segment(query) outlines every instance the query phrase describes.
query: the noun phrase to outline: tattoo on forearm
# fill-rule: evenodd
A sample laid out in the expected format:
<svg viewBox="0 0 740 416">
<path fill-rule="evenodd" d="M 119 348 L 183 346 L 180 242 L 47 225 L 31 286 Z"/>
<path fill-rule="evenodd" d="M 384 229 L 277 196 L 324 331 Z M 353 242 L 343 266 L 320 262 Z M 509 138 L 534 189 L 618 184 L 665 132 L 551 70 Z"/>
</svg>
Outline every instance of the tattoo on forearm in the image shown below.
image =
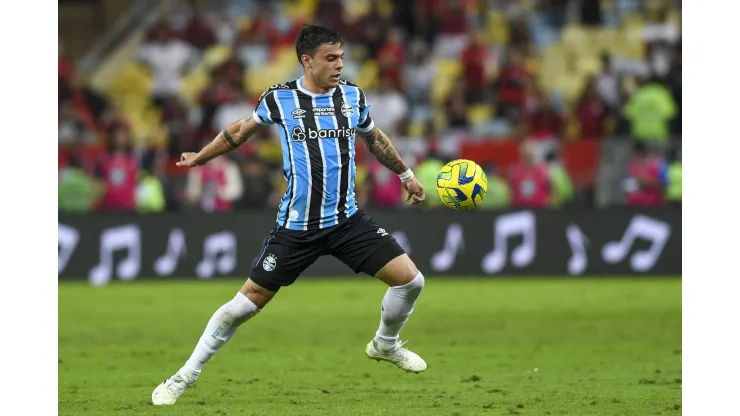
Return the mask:
<svg viewBox="0 0 740 416">
<path fill-rule="evenodd" d="M 249 139 L 250 134 L 247 128 L 245 128 L 246 124 L 252 120 L 252 116 L 250 115 L 238 121 L 239 125 L 239 129 L 233 133 L 228 132 L 228 127 L 221 131 L 221 135 L 226 143 L 230 147 L 233 149 L 238 147 L 245 143 Z"/>
<path fill-rule="evenodd" d="M 376 127 L 364 137 L 367 147 L 369 152 L 373 154 L 379 162 L 392 171 L 397 174 L 405 172 L 408 168 L 397 151 L 394 147 L 389 137 L 378 128 Z"/>
</svg>

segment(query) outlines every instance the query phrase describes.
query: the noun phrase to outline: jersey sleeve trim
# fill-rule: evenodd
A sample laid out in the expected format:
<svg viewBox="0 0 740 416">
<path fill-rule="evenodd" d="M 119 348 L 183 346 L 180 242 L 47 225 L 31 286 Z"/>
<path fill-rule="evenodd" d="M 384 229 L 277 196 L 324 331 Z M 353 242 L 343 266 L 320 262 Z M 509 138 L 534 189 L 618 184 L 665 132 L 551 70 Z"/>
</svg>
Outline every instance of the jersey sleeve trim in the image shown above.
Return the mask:
<svg viewBox="0 0 740 416">
<path fill-rule="evenodd" d="M 375 126 L 375 124 L 373 120 L 369 117 L 367 117 L 365 123 L 362 124 L 368 124 L 367 126 L 357 125 L 356 129 L 361 132 L 368 132 L 372 130 Z M 369 124 L 366 122 L 369 121 Z"/>
<path fill-rule="evenodd" d="M 253 113 L 253 118 L 257 123 L 261 125 L 268 126 L 274 123 L 272 120 L 268 121 L 263 120 L 263 119 L 257 112 L 257 110 L 256 109 Z"/>
</svg>

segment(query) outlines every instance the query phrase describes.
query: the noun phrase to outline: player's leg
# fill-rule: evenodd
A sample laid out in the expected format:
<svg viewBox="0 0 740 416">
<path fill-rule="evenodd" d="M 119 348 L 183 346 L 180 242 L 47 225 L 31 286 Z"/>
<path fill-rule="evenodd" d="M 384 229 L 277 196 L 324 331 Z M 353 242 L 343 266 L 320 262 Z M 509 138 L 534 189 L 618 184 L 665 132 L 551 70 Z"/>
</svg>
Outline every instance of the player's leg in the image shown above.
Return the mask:
<svg viewBox="0 0 740 416">
<path fill-rule="evenodd" d="M 380 324 L 372 341 L 366 346 L 366 353 L 371 359 L 390 361 L 406 371 L 420 372 L 426 369 L 426 363 L 416 354 L 403 347 L 403 343 L 399 341 L 399 335 L 412 313 L 424 286 L 424 277 L 413 262 L 392 236 L 380 227 L 364 212 L 360 211 L 350 219 L 351 223 L 339 230 L 332 242 L 332 254 L 356 272 L 362 272 L 375 277 L 384 282 L 389 286 L 382 300 Z"/>
<path fill-rule="evenodd" d="M 187 388 L 195 382 L 204 366 L 233 336 L 241 325 L 259 313 L 275 295 L 282 286 L 287 286 L 293 283 L 303 270 L 315 261 L 319 253 L 309 244 L 300 245 L 288 231 L 273 232 L 266 241 L 264 249 L 254 266 L 250 276 L 236 296 L 218 309 L 209 320 L 190 357 L 178 371 L 159 385 L 152 393 L 152 400 L 155 405 L 174 404 Z"/>
<path fill-rule="evenodd" d="M 276 294 L 276 290 L 267 289 L 248 279 L 236 296 L 216 310 L 208 322 L 191 355 L 185 363 L 176 373 L 159 384 L 152 393 L 152 402 L 156 405 L 170 405 L 176 402 L 180 395 L 197 380 L 204 365 L 225 344 L 229 341 L 236 332 L 239 326 L 258 314 Z"/>
<path fill-rule="evenodd" d="M 380 323 L 375 338 L 376 343 L 394 344 L 398 341 L 400 332 L 412 314 L 415 304 L 421 293 L 424 286 L 424 277 L 406 253 L 404 253 L 387 262 L 374 276 L 389 285 L 382 302 Z M 384 259 L 379 261 L 384 263 Z"/>
</svg>

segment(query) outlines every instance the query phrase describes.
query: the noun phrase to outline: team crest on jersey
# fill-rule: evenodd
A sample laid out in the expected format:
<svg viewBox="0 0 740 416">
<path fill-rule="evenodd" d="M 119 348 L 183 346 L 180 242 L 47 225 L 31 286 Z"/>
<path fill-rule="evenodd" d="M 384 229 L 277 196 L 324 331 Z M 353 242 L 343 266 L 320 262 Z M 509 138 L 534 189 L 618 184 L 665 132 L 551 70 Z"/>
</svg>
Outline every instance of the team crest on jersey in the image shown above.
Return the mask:
<svg viewBox="0 0 740 416">
<path fill-rule="evenodd" d="M 268 255 L 264 260 L 262 264 L 262 266 L 265 271 L 273 271 L 276 267 L 276 263 L 277 257 L 276 257 L 272 254 L 268 254 Z"/>
<path fill-rule="evenodd" d="M 353 107 L 345 101 L 343 101 L 343 103 L 341 107 L 341 111 L 344 116 L 348 118 L 349 118 L 353 115 L 354 111 Z"/>
<path fill-rule="evenodd" d="M 290 113 L 292 114 L 294 119 L 300 119 L 305 117 L 305 115 L 306 111 L 302 109 L 299 108 L 294 110 Z"/>
</svg>

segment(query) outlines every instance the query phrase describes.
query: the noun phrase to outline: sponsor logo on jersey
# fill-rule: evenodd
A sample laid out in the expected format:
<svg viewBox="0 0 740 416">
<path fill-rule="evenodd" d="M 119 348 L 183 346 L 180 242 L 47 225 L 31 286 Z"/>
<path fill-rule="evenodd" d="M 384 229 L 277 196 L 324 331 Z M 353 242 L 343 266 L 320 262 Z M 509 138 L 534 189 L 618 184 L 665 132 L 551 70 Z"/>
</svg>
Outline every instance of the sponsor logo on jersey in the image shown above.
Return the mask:
<svg viewBox="0 0 740 416">
<path fill-rule="evenodd" d="M 317 107 L 313 109 L 313 112 L 315 116 L 333 116 L 337 113 L 335 113 L 335 109 L 332 107 Z"/>
<path fill-rule="evenodd" d="M 321 130 L 310 129 L 312 128 L 305 129 L 299 126 L 293 128 L 291 136 L 294 141 L 301 142 L 307 139 L 314 139 L 349 138 L 356 135 L 356 128 L 319 129 Z"/>
</svg>

